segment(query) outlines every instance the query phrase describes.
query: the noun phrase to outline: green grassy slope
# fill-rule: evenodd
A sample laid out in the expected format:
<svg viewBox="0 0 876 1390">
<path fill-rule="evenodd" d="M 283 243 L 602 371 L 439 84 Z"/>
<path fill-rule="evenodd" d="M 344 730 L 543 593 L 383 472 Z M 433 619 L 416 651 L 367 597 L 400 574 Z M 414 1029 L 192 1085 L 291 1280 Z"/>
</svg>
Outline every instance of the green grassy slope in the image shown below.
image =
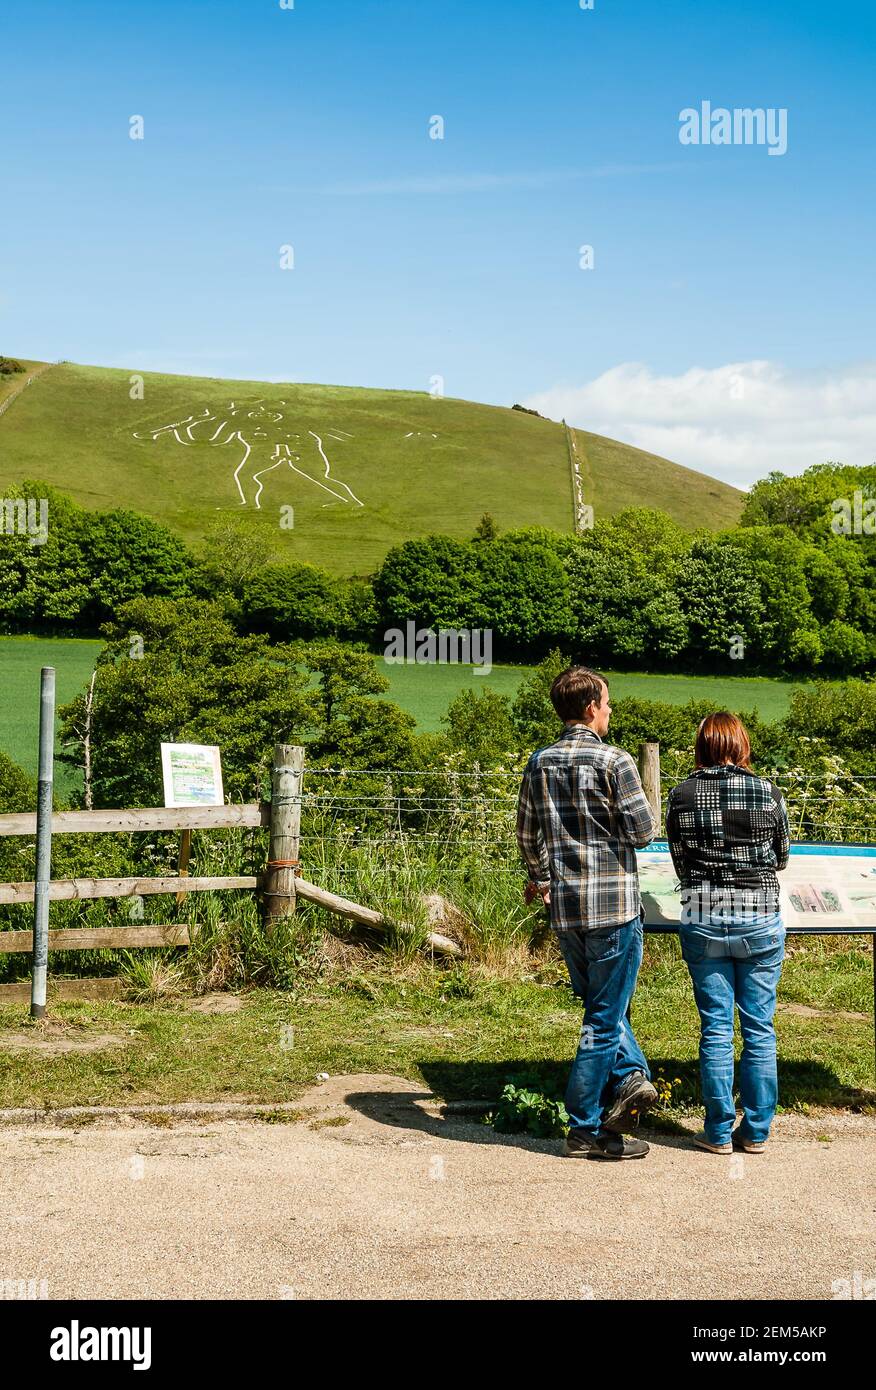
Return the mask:
<svg viewBox="0 0 876 1390">
<path fill-rule="evenodd" d="M 433 531 L 468 537 L 484 511 L 491 512 L 501 530 L 536 523 L 566 532 L 572 526 L 572 492 L 562 426 L 521 412 L 410 392 L 243 382 L 144 373 L 144 399 L 131 400 L 131 372 L 66 364 L 47 370 L 0 418 L 0 489 L 25 477 L 43 478 L 93 508 L 124 506 L 156 516 L 192 542 L 220 515 L 238 515 L 260 531 L 275 557 L 311 561 L 343 574 L 372 571 L 391 544 Z M 688 527 L 733 524 L 741 509 L 742 495 L 729 486 L 633 448 L 578 431 L 593 472 L 596 516 L 636 503 L 664 508 Z M 251 452 L 239 478 L 247 503 L 243 506 L 233 475 L 249 444 Z M 281 507 L 294 507 L 294 529 L 281 529 Z M 180 443 L 169 430 L 152 438 L 150 432 L 180 421 Z"/>
<path fill-rule="evenodd" d="M 655 508 L 665 511 L 687 527 L 702 526 L 717 530 L 735 526 L 740 518 L 744 498 L 742 493 L 716 479 L 668 462 L 659 457 L 611 439 L 576 428 L 579 451 L 583 453 L 595 491 L 598 515 L 600 498 L 611 496 L 611 512 L 634 506 Z"/>
</svg>

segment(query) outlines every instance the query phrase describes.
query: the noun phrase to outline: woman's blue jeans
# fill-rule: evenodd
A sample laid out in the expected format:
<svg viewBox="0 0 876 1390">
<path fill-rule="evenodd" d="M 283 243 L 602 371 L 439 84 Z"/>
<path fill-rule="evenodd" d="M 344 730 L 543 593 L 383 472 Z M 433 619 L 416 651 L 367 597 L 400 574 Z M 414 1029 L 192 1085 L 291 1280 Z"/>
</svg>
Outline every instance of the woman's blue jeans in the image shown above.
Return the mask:
<svg viewBox="0 0 876 1390">
<path fill-rule="evenodd" d="M 736 1117 L 734 1098 L 734 1005 L 738 1012 L 743 1043 L 739 1076 L 743 1114 L 738 1133 L 753 1143 L 767 1140 L 778 1100 L 776 1045 L 774 1022 L 777 988 L 784 956 L 785 931 L 780 914 L 763 914 L 720 920 L 708 919 L 694 927 L 682 925 L 680 931 L 682 954 L 688 966 L 701 1022 L 700 1066 L 705 1112 L 705 1133 L 710 1144 L 726 1144 L 730 1139 Z"/>
</svg>

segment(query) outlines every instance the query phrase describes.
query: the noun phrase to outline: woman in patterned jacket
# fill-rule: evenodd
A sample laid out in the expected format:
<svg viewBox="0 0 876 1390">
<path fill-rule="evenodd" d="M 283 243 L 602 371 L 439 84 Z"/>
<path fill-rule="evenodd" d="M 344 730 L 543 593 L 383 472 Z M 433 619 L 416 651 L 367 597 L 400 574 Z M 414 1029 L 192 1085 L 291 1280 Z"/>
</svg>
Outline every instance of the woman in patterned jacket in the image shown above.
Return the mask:
<svg viewBox="0 0 876 1390">
<path fill-rule="evenodd" d="M 784 955 L 785 932 L 780 913 L 778 871 L 786 867 L 790 846 L 788 815 L 782 794 L 774 784 L 752 772 L 750 743 L 746 728 L 735 715 L 723 711 L 704 718 L 697 732 L 694 773 L 669 793 L 666 824 L 669 847 L 682 890 L 681 943 L 701 1020 L 700 1063 L 706 1125 L 693 1143 L 710 1153 L 763 1152 L 778 1100 L 775 1028 L 776 991 Z M 743 1116 L 737 1128 L 734 1099 L 734 1008 L 738 1011 L 743 1044 L 739 1078 Z"/>
</svg>

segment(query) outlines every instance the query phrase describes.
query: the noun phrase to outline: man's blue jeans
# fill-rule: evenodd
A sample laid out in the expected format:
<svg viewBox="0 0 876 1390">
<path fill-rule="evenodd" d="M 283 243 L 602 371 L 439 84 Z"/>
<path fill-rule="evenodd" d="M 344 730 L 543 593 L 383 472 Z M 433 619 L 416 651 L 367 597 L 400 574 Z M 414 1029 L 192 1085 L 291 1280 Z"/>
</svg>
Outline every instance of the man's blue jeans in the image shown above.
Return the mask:
<svg viewBox="0 0 876 1390">
<path fill-rule="evenodd" d="M 600 1131 L 603 1113 L 626 1076 L 637 1071 L 650 1078 L 648 1065 L 630 1026 L 629 1011 L 643 954 L 642 922 L 638 916 L 630 922 L 610 928 L 590 930 L 575 928 L 555 932 L 568 969 L 573 991 L 584 1002 L 584 1019 L 565 1097 L 571 1132 L 593 1137 Z"/>
<path fill-rule="evenodd" d="M 681 951 L 688 966 L 701 1021 L 700 1066 L 705 1112 L 706 1140 L 715 1145 L 729 1143 L 736 1117 L 734 1098 L 734 1005 L 738 1012 L 743 1043 L 739 1076 L 743 1117 L 739 1126 L 740 1136 L 757 1143 L 767 1140 L 778 1098 L 775 1022 L 776 992 L 784 956 L 785 930 L 779 914 L 706 922 L 695 927 L 681 925 Z"/>
</svg>

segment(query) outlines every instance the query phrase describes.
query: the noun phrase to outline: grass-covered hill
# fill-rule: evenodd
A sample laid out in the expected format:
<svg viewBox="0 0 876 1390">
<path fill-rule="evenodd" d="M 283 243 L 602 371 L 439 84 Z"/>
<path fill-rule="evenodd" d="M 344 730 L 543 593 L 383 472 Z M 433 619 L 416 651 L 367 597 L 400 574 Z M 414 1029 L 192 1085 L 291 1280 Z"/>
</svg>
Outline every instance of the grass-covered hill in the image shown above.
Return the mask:
<svg viewBox="0 0 876 1390">
<path fill-rule="evenodd" d="M 483 512 L 490 512 L 501 530 L 535 524 L 566 532 L 573 527 L 571 474 L 563 426 L 523 412 L 416 393 L 312 385 L 241 382 L 97 368 L 64 363 L 42 372 L 0 417 L 0 488 L 28 477 L 44 479 L 93 508 L 126 507 L 155 516 L 191 541 L 203 536 L 217 516 L 236 515 L 261 529 L 276 557 L 309 561 L 342 574 L 372 571 L 390 546 L 408 538 L 436 532 L 469 537 Z M 577 430 L 585 493 L 598 518 L 634 504 L 661 508 L 689 527 L 725 528 L 738 520 L 743 495 L 724 483 L 619 442 Z"/>
</svg>

